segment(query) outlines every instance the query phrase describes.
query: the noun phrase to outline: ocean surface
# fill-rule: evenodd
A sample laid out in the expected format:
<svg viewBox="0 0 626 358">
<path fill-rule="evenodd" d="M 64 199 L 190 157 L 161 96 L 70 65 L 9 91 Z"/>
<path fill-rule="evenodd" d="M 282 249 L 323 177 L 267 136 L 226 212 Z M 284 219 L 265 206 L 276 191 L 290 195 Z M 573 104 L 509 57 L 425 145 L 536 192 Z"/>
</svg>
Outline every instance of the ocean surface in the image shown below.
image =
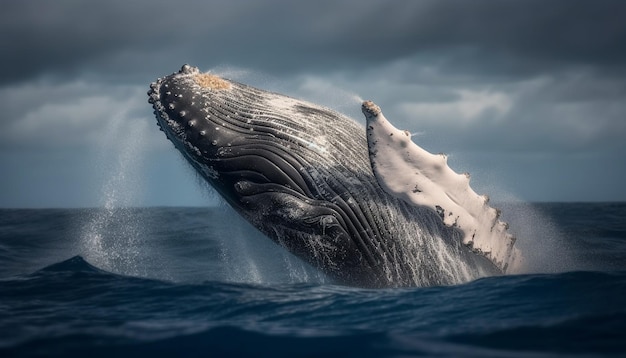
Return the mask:
<svg viewBox="0 0 626 358">
<path fill-rule="evenodd" d="M 364 289 L 337 285 L 269 241 L 225 207 L 205 208 L 144 208 L 0 210 L 0 357 L 26 356 L 103 357 L 163 356 L 168 357 L 235 357 L 381 357 L 385 356 L 498 357 L 626 356 L 626 203 L 517 204 L 502 207 L 531 266 L 521 274 L 484 278 L 455 286 L 393 289 Z"/>
</svg>

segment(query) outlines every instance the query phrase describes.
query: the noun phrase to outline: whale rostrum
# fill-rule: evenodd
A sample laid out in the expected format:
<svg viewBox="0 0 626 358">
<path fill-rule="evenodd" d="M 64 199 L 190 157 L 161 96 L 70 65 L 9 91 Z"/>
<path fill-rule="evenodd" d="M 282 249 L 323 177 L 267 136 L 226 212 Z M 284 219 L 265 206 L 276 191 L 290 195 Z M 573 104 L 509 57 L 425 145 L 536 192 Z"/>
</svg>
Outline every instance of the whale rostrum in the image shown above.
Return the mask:
<svg viewBox="0 0 626 358">
<path fill-rule="evenodd" d="M 153 82 L 148 94 L 161 129 L 197 172 L 240 214 L 268 237 L 323 272 L 338 283 L 366 287 L 424 286 L 459 283 L 488 275 L 505 273 L 522 266 L 523 260 L 504 224 L 498 220 L 498 211 L 488 206 L 486 197 L 477 195 L 469 186 L 469 177 L 452 171 L 442 156 L 430 154 L 412 142 L 407 132 L 398 130 L 387 121 L 378 106 L 368 101 L 361 106 L 367 121 L 366 127 L 340 113 L 308 102 L 238 83 L 185 65 L 177 72 Z"/>
</svg>

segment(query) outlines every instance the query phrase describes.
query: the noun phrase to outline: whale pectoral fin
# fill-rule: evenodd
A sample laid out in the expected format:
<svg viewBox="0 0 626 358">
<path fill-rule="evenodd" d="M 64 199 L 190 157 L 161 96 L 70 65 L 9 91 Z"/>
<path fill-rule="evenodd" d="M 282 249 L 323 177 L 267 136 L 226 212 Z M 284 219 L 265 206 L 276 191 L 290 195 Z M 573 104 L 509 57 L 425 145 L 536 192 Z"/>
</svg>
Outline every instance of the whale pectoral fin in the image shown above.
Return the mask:
<svg viewBox="0 0 626 358">
<path fill-rule="evenodd" d="M 369 100 L 362 104 L 362 110 L 366 118 L 366 132 L 369 156 L 372 169 L 378 183 L 387 193 L 412 205 L 427 207 L 435 211 L 447 226 L 455 227 L 463 233 L 463 243 L 490 259 L 496 266 L 505 272 L 513 255 L 520 255 L 513 247 L 514 239 L 506 230 L 507 225 L 498 220 L 499 212 L 487 205 L 487 197 L 476 194 L 469 185 L 469 173 L 458 174 L 447 165 L 447 156 L 443 154 L 433 154 L 423 149 L 413 142 L 409 132 L 397 129 L 387 120 L 378 106 Z"/>
</svg>

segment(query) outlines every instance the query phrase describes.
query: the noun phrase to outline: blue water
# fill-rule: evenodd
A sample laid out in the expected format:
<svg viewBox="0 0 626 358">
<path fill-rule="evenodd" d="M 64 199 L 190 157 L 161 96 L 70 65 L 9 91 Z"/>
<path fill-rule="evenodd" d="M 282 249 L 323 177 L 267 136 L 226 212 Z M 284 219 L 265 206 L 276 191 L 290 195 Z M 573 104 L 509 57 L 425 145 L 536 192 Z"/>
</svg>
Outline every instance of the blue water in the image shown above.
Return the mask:
<svg viewBox="0 0 626 358">
<path fill-rule="evenodd" d="M 513 205 L 503 209 L 529 238 L 519 240 L 533 264 L 528 273 L 485 278 L 457 286 L 376 290 L 339 286 L 276 246 L 224 208 L 183 208 L 0 210 L 0 356 L 177 356 L 360 357 L 377 356 L 498 357 L 626 356 L 626 203 L 560 204 Z"/>
</svg>

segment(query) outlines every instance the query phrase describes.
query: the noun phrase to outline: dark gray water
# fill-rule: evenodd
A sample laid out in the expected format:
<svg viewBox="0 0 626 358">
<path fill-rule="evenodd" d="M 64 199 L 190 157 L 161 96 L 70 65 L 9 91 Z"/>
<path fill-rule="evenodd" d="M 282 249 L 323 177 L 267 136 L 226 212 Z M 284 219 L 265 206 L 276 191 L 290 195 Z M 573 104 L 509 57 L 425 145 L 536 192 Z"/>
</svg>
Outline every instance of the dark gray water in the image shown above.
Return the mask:
<svg viewBox="0 0 626 358">
<path fill-rule="evenodd" d="M 527 237 L 521 244 L 533 265 L 527 274 L 485 278 L 457 286 L 401 289 L 368 290 L 337 285 L 270 242 L 224 208 L 184 208 L 0 210 L 0 356 L 129 356 L 138 354 L 164 356 L 488 356 L 626 356 L 626 204 L 604 203 L 600 204 L 569 204 L 513 205 L 504 209 Z"/>
</svg>

